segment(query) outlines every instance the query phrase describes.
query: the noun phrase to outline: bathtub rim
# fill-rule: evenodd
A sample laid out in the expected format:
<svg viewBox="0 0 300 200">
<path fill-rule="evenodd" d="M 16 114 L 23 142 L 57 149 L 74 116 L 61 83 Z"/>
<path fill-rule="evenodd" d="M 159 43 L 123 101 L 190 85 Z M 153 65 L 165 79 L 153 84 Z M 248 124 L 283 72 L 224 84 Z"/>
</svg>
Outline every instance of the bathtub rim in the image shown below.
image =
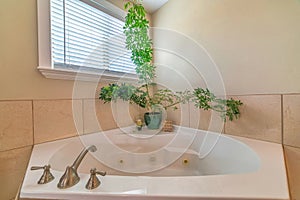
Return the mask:
<svg viewBox="0 0 300 200">
<path fill-rule="evenodd" d="M 147 194 L 123 194 L 104 191 L 101 191 L 101 186 L 92 192 L 83 189 L 85 184 L 89 177 L 89 174 L 80 174 L 81 180 L 77 185 L 67 190 L 60 190 L 52 186 L 56 185 L 57 179 L 61 176 L 61 172 L 53 170 L 53 173 L 56 178 L 53 185 L 44 185 L 47 190 L 45 191 L 42 190 L 36 191 L 37 185 L 33 185 L 38 179 L 42 172 L 37 172 L 29 171 L 29 168 L 34 165 L 44 165 L 55 152 L 47 153 L 46 149 L 50 147 L 55 148 L 59 148 L 77 138 L 79 136 L 40 144 L 34 146 L 21 190 L 20 198 L 36 198 L 40 197 L 49 198 L 61 198 L 65 195 L 70 195 L 74 194 L 78 195 L 78 191 L 81 189 L 84 195 L 97 195 L 112 197 L 121 197 L 153 198 L 162 198 L 179 196 L 181 199 L 204 198 L 227 198 L 232 199 L 236 198 L 247 199 L 276 199 L 289 200 L 289 194 L 282 145 L 248 138 L 222 134 L 222 137 L 227 137 L 243 143 L 247 145 L 255 151 L 261 159 L 261 168 L 256 172 L 248 174 L 212 175 L 207 176 L 167 177 L 157 177 L 135 176 L 131 177 L 112 175 L 101 178 L 102 182 L 115 179 L 125 179 L 128 183 L 137 181 L 140 179 L 147 183 Z M 156 185 L 159 184 L 169 186 L 175 181 L 180 181 L 185 183 L 186 191 L 179 193 L 177 192 L 170 194 L 169 188 L 173 191 L 176 186 L 168 188 L 157 188 Z M 249 180 L 256 187 L 252 188 L 243 187 L 244 180 Z M 207 187 L 209 191 L 204 191 L 200 188 L 195 190 L 195 185 L 191 184 L 191 180 L 196 184 Z M 50 190 L 53 192 L 41 196 L 41 192 L 45 192 Z M 228 181 L 234 186 L 226 188 Z M 44 155 L 36 156 L 37 153 Z M 276 169 L 271 168 L 275 165 Z M 262 175 L 268 175 L 268 178 Z M 78 199 L 73 196 L 72 199 Z M 109 131 L 116 131 L 116 129 Z"/>
<path fill-rule="evenodd" d="M 234 159 L 231 161 L 239 163 L 244 158 L 243 156 L 251 156 L 248 158 L 254 161 L 248 167 L 244 162 L 240 169 L 234 169 L 233 165 L 228 166 L 228 162 L 222 163 L 226 165 L 224 170 L 216 169 L 206 171 L 204 167 L 203 169 L 203 176 L 209 175 L 235 174 L 248 173 L 254 172 L 260 168 L 260 159 L 254 150 L 244 143 L 235 139 L 230 137 L 226 137 L 226 135 L 213 132 L 194 129 L 183 127 L 180 129 L 176 125 L 174 131 L 184 131 L 183 138 L 187 135 L 194 134 L 199 136 L 193 136 L 193 144 L 188 147 L 188 149 L 180 147 L 168 146 L 171 144 L 176 144 L 172 140 L 175 138 L 174 133 L 164 132 L 158 135 L 154 139 L 158 137 L 158 141 L 151 141 L 150 144 L 155 144 L 160 143 L 160 144 L 158 149 L 145 153 L 134 153 L 126 150 L 114 152 L 123 154 L 129 153 L 136 156 L 139 158 L 144 157 L 141 162 L 147 162 L 150 155 L 156 156 L 157 153 L 161 152 L 173 152 L 177 155 L 173 161 L 169 163 L 166 163 L 160 167 L 149 168 L 150 171 L 146 171 L 140 172 L 136 169 L 130 170 L 123 166 L 118 165 L 114 162 L 112 163 L 108 163 L 103 160 L 99 161 L 104 165 L 104 168 L 110 168 L 117 171 L 120 173 L 131 174 L 127 176 L 151 176 L 151 173 L 158 170 L 162 170 L 167 167 L 178 161 L 184 154 L 198 156 L 199 160 L 205 160 L 206 156 L 210 157 L 210 154 L 218 155 L 219 151 L 225 161 L 224 156 L 228 157 L 231 160 L 230 156 L 222 154 L 223 150 L 220 151 L 220 147 L 219 143 L 226 145 L 225 149 L 232 150 L 228 146 L 246 149 L 243 153 L 245 155 L 235 154 L 233 155 Z M 115 130 L 107 131 L 108 135 L 113 135 L 113 139 L 117 135 L 117 141 L 112 141 L 108 138 L 107 142 L 113 142 L 106 146 L 109 148 L 113 147 L 117 144 L 122 145 L 127 144 L 127 146 L 134 145 L 140 140 L 146 138 L 140 134 L 128 134 L 120 133 L 120 131 Z M 92 145 L 99 145 L 99 148 L 103 147 L 103 139 L 106 140 L 106 136 L 99 137 L 98 132 L 93 134 L 83 135 L 84 138 L 75 137 L 76 139 L 65 146 L 71 145 L 67 150 L 68 151 L 75 146 L 70 144 L 74 142 L 83 146 L 81 147 Z M 65 166 L 73 162 L 72 159 L 62 165 L 59 164 L 60 167 L 53 168 L 62 172 L 65 170 Z M 196 141 L 201 141 L 200 147 L 195 145 L 194 143 L 196 138 L 198 138 Z M 89 174 L 90 169 L 85 168 L 85 173 L 80 169 L 81 173 Z M 60 150 L 65 151 L 66 147 L 64 147 L 55 151 L 54 156 Z M 90 156 L 97 160 L 97 156 L 93 152 Z M 179 175 L 169 175 L 163 176 L 161 177 L 167 177 L 174 176 L 179 177 Z M 81 149 L 77 149 L 76 155 L 80 153 Z M 130 157 L 120 156 L 124 159 L 130 159 Z M 102 142 L 94 143 L 95 139 Z M 134 141 L 133 142 L 129 136 L 133 136 Z M 50 163 L 56 163 L 51 158 Z M 165 142 L 167 137 L 167 142 L 161 143 L 161 139 Z M 109 157 L 109 162 L 112 162 L 111 157 Z M 202 152 L 199 156 L 199 149 Z M 203 142 L 208 143 L 203 146 Z M 161 146 L 161 144 L 165 144 L 167 146 Z M 216 145 L 216 150 L 212 144 Z M 57 155 L 61 158 L 61 153 Z M 135 140 L 137 135 L 138 141 Z M 116 148 L 120 150 L 120 146 Z M 202 175 L 194 175 L 197 176 L 202 176 Z M 132 126 L 127 128 L 133 128 Z M 214 141 L 212 143 L 208 141 Z M 145 145 L 149 145 L 147 142 Z M 153 176 L 159 176 L 158 174 Z M 126 166 L 131 167 L 133 166 Z"/>
</svg>

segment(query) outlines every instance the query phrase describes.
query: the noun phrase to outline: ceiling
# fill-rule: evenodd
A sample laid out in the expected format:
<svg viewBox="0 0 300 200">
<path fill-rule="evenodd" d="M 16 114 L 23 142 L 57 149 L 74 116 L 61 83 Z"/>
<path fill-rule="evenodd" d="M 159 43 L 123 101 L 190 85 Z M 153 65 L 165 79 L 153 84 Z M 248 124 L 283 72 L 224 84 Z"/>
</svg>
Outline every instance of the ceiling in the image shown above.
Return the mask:
<svg viewBox="0 0 300 200">
<path fill-rule="evenodd" d="M 166 3 L 167 3 L 168 0 L 143 0 L 143 5 L 148 13 L 151 14 L 158 10 L 161 7 Z"/>
</svg>

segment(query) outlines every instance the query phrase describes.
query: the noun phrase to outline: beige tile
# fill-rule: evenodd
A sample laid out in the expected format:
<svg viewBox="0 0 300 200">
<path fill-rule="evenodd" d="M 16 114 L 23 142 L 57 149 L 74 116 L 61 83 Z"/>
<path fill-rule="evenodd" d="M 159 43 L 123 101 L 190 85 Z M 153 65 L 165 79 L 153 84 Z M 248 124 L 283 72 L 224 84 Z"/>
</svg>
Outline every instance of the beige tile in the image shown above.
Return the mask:
<svg viewBox="0 0 300 200">
<path fill-rule="evenodd" d="M 85 118 L 85 133 L 96 132 L 94 131 L 104 130 L 102 131 L 118 128 L 126 127 L 134 125 L 137 119 L 143 119 L 143 115 L 138 105 L 128 103 L 127 101 L 119 100 L 116 102 L 112 102 L 108 104 L 104 104 L 101 100 L 96 99 L 94 100 L 85 100 L 85 110 L 84 114 Z"/>
<path fill-rule="evenodd" d="M 284 95 L 283 98 L 283 128 L 284 126 L 283 132 L 284 144 L 297 147 L 300 147 L 300 95 Z"/>
<path fill-rule="evenodd" d="M 23 148 L 0 152 L 0 164 L 1 162 L 0 169 L 0 189 L 1 187 L 0 194 L 0 199 L 6 200 L 14 198 L 16 196 L 19 187 L 22 182 L 26 169 L 30 156 L 32 148 L 30 145 L 29 147 L 25 147 Z"/>
<path fill-rule="evenodd" d="M 128 103 L 127 101 L 119 100 L 116 102 L 112 102 L 111 106 L 113 117 L 116 123 L 117 123 L 117 127 L 121 128 L 122 127 L 126 127 L 134 125 L 137 119 L 142 119 L 142 116 L 141 116 L 139 107 L 137 105 Z"/>
<path fill-rule="evenodd" d="M 35 144 L 69 137 L 74 136 L 78 134 L 83 132 L 82 107 L 82 100 L 47 100 L 45 101 L 34 101 L 34 140 Z"/>
<path fill-rule="evenodd" d="M 190 106 L 190 127 L 203 130 L 207 130 L 217 132 L 223 132 L 224 128 L 224 123 L 223 121 L 218 114 L 218 113 L 207 110 L 200 109 L 195 107 L 193 103 L 191 103 Z"/>
<path fill-rule="evenodd" d="M 281 95 L 253 95 L 251 96 L 236 96 L 235 99 L 239 99 L 245 104 L 241 106 L 241 115 L 239 119 L 231 122 L 229 120 L 225 125 L 225 133 L 240 136 L 263 140 L 273 142 L 280 143 L 282 142 L 281 133 Z"/>
<path fill-rule="evenodd" d="M 39 199 L 35 198 L 34 199 L 30 198 L 21 198 L 18 200 L 50 200 L 50 199 L 41 198 L 37 198 Z M 60 199 L 51 199 L 51 200 L 62 200 Z"/>
<path fill-rule="evenodd" d="M 33 144 L 33 136 L 32 113 L 32 101 L 4 101 L 0 103 L 0 151 L 3 151 L 11 149 L 16 148 L 27 146 Z"/>
<path fill-rule="evenodd" d="M 189 109 L 190 117 L 189 115 L 190 121 L 190 125 L 188 125 L 192 128 L 198 129 L 200 126 L 200 125 L 204 126 L 204 124 L 200 122 L 200 109 L 199 109 L 194 106 L 194 103 L 189 103 Z"/>
<path fill-rule="evenodd" d="M 116 120 L 113 115 L 111 103 L 104 104 L 103 101 L 95 99 L 90 99 L 92 100 L 84 100 L 84 110 L 83 114 L 84 118 L 84 133 L 86 134 L 95 132 L 99 131 L 103 131 L 117 128 L 117 124 Z"/>
<path fill-rule="evenodd" d="M 300 198 L 300 148 L 292 148 L 294 147 L 285 146 L 284 148 L 286 160 L 287 168 L 288 172 L 288 176 L 290 188 L 291 196 L 293 197 L 290 199 L 295 200 L 299 200 Z"/>
<path fill-rule="evenodd" d="M 182 126 L 189 127 L 189 120 L 190 122 L 189 113 L 189 105 L 187 104 L 179 104 L 177 107 L 179 108 L 175 110 L 171 108 L 167 109 L 166 115 L 167 113 L 167 119 L 173 121 L 173 124 L 176 125 Z"/>
</svg>

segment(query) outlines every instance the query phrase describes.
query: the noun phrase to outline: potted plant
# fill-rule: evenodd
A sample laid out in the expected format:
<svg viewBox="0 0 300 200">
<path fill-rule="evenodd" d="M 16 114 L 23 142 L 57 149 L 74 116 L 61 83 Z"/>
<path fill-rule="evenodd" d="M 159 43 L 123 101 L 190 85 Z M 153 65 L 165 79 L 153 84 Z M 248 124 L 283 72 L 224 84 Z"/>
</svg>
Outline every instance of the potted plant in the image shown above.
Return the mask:
<svg viewBox="0 0 300 200">
<path fill-rule="evenodd" d="M 177 109 L 177 105 L 181 103 L 194 102 L 196 108 L 207 110 L 213 110 L 220 113 L 220 115 L 226 122 L 226 119 L 232 120 L 239 117 L 240 114 L 239 107 L 243 103 L 241 101 L 232 99 L 222 99 L 217 97 L 207 89 L 197 88 L 192 91 L 187 90 L 179 92 L 173 92 L 168 89 L 157 89 L 154 81 L 156 68 L 153 64 L 153 51 L 151 39 L 148 34 L 149 26 L 149 22 L 146 18 L 146 12 L 140 1 L 140 0 L 126 2 L 124 7 L 128 12 L 125 19 L 124 31 L 126 38 L 126 48 L 131 51 L 131 58 L 136 67 L 136 73 L 139 79 L 140 86 L 124 83 L 119 84 L 115 83 L 110 84 L 101 88 L 99 99 L 103 100 L 106 103 L 120 99 L 147 109 L 148 111 L 145 115 L 145 122 L 149 129 L 158 129 L 162 118 L 161 109 L 168 109 L 170 108 Z"/>
</svg>

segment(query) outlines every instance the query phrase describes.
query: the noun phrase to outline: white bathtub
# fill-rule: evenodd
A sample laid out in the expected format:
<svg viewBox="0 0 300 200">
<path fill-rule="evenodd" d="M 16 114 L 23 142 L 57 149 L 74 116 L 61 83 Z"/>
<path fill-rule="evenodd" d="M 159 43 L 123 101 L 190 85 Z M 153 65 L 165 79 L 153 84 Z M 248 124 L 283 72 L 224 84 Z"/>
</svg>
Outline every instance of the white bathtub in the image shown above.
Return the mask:
<svg viewBox="0 0 300 200">
<path fill-rule="evenodd" d="M 114 199 L 235 199 L 251 200 L 253 199 L 270 200 L 280 199 L 288 200 L 289 197 L 282 145 L 244 138 L 220 135 L 216 133 L 181 127 L 177 127 L 175 133 L 160 133 L 153 136 L 151 131 L 140 133 L 135 132 L 129 127 L 124 130 L 125 134 L 118 129 L 102 133 L 98 133 L 41 144 L 34 147 L 20 194 L 20 198 L 71 199 L 99 199 L 103 200 Z M 95 145 L 99 151 L 87 155 L 78 169 L 81 181 L 71 188 L 61 190 L 56 187 L 58 181 L 67 165 L 71 165 L 82 149 L 88 145 Z M 31 166 L 40 166 L 50 163 L 55 180 L 45 185 L 40 185 L 36 183 L 42 173 L 41 171 L 29 171 Z M 107 172 L 107 176 L 98 178 L 103 182 L 99 187 L 91 191 L 84 188 L 89 178 L 89 170 L 94 167 Z"/>
</svg>

